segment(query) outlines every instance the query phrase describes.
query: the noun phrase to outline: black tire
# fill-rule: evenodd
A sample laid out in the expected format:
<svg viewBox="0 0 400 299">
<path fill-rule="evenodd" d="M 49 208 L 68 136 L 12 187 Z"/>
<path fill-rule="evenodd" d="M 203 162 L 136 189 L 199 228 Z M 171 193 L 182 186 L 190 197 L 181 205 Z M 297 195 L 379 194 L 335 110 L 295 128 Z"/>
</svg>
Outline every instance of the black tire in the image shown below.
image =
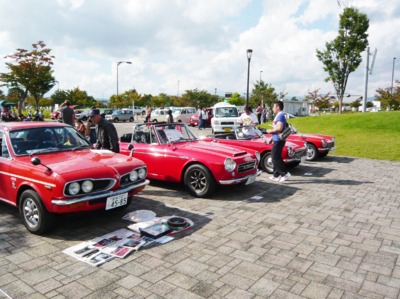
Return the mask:
<svg viewBox="0 0 400 299">
<path fill-rule="evenodd" d="M 120 119 L 116 118 L 112 121 L 114 122 L 118 122 L 119 120 Z"/>
<path fill-rule="evenodd" d="M 43 204 L 41 199 L 37 193 L 33 190 L 26 190 L 21 194 L 19 202 L 19 209 L 22 220 L 27 230 L 34 234 L 42 234 L 46 232 L 52 228 L 54 220 L 54 215 L 48 212 Z"/>
<path fill-rule="evenodd" d="M 312 161 L 318 158 L 319 156 L 318 151 L 315 145 L 311 143 L 307 143 L 307 147 L 306 160 L 308 161 Z"/>
<path fill-rule="evenodd" d="M 205 197 L 212 193 L 215 189 L 216 185 L 214 178 L 210 172 L 209 169 L 202 165 L 198 164 L 191 165 L 186 171 L 183 178 L 185 187 L 186 187 L 191 195 L 198 197 Z"/>
<path fill-rule="evenodd" d="M 132 116 L 129 120 L 129 122 L 133 122 L 134 120 L 134 118 Z"/>
<path fill-rule="evenodd" d="M 270 174 L 273 173 L 273 163 L 272 161 L 271 152 L 267 152 L 263 154 L 261 158 L 260 165 L 262 170 Z"/>
<path fill-rule="evenodd" d="M 155 123 L 158 123 L 157 119 L 155 119 L 151 122 Z"/>
</svg>

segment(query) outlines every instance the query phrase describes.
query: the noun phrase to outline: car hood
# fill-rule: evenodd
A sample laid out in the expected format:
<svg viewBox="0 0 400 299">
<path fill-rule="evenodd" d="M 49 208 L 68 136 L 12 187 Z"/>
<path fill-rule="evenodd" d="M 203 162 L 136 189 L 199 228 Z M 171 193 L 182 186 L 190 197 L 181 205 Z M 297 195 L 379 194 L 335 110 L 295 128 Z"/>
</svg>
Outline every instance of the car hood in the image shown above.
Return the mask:
<svg viewBox="0 0 400 299">
<path fill-rule="evenodd" d="M 247 154 L 247 152 L 241 149 L 234 148 L 229 146 L 222 145 L 217 143 L 213 143 L 202 141 L 194 141 L 186 143 L 175 143 L 172 145 L 178 147 L 176 148 L 184 149 L 189 152 L 201 152 L 205 154 L 213 154 L 217 155 L 234 157 L 243 156 Z"/>
<path fill-rule="evenodd" d="M 314 138 L 321 139 L 332 140 L 332 136 L 319 134 L 309 134 L 297 133 L 292 135 L 297 136 L 304 136 L 306 138 Z"/>
<path fill-rule="evenodd" d="M 136 161 L 137 166 L 141 166 L 145 164 L 138 159 L 120 154 L 116 154 L 107 150 L 100 150 L 88 149 L 86 150 L 66 151 L 64 152 L 50 153 L 21 157 L 26 163 L 30 163 L 31 157 L 36 157 L 40 158 L 42 164 L 50 168 L 55 173 L 64 173 L 64 174 L 84 171 L 98 169 L 104 172 L 106 168 L 111 168 L 115 169 L 124 168 L 128 165 L 131 170 Z"/>
</svg>

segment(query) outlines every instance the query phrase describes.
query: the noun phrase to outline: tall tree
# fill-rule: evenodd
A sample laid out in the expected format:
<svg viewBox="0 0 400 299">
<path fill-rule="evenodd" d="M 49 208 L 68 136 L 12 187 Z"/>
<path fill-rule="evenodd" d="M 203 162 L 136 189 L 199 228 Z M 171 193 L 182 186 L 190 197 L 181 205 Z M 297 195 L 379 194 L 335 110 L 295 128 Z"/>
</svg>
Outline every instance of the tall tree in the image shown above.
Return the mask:
<svg viewBox="0 0 400 299">
<path fill-rule="evenodd" d="M 55 79 L 52 74 L 53 56 L 50 55 L 51 49 L 46 47 L 46 45 L 43 41 L 39 41 L 32 45 L 33 50 L 29 51 L 25 49 L 17 49 L 15 53 L 10 55 L 5 56 L 5 58 L 9 58 L 14 60 L 14 63 L 8 62 L 7 61 L 6 66 L 10 71 L 9 73 L 0 73 L 0 81 L 4 82 L 5 85 L 12 89 L 17 89 L 21 91 L 18 101 L 18 113 L 21 114 L 23 103 L 27 98 L 29 93 L 34 97 L 38 107 L 40 98 L 55 85 Z"/>
<path fill-rule="evenodd" d="M 258 81 L 254 84 L 252 92 L 251 101 L 250 101 L 253 105 L 253 107 L 257 107 L 254 105 L 257 105 L 262 102 L 272 111 L 273 105 L 277 100 L 284 97 L 284 93 L 279 93 L 279 94 L 275 92 L 275 88 L 270 84 L 265 83 L 262 79 L 261 81 Z"/>
<path fill-rule="evenodd" d="M 352 7 L 346 7 L 340 16 L 338 36 L 332 41 L 326 43 L 326 49 L 323 51 L 317 50 L 317 58 L 324 64 L 324 70 L 328 73 L 328 77 L 324 80 L 327 82 L 331 81 L 333 83 L 339 102 L 339 114 L 342 110 L 343 96 L 345 92 L 349 75 L 350 73 L 355 71 L 362 61 L 361 53 L 368 47 L 368 36 L 367 31 L 369 27 L 369 20 L 366 14 L 362 13 L 357 9 Z"/>
<path fill-rule="evenodd" d="M 396 80 L 394 88 L 388 87 L 384 88 L 384 89 L 380 88 L 375 92 L 377 92 L 377 96 L 375 100 L 381 102 L 381 108 L 384 110 L 400 110 L 400 81 Z"/>
</svg>

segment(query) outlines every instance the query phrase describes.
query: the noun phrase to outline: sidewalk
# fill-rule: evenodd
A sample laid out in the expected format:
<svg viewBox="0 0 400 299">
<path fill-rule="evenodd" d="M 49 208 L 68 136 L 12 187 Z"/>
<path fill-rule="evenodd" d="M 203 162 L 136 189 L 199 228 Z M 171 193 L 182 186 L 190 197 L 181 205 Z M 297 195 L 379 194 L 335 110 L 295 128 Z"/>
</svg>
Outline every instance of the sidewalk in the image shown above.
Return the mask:
<svg viewBox="0 0 400 299">
<path fill-rule="evenodd" d="M 332 156 L 328 155 L 325 159 L 301 165 L 291 171 L 292 177 L 285 183 L 272 183 L 264 172 L 254 185 L 220 188 L 211 199 L 192 198 L 179 184 L 153 183 L 140 193 L 128 211 L 111 213 L 95 213 L 60 217 L 57 227 L 51 234 L 43 237 L 29 234 L 19 220 L 16 209 L 0 202 L 0 298 L 233 298 L 399 298 L 400 292 L 400 163 Z M 179 215 L 192 219 L 195 223 L 193 230 L 185 232 L 172 242 L 138 251 L 123 259 L 117 259 L 94 268 L 61 252 L 68 247 L 129 225 L 121 219 L 124 213 L 140 209 L 153 210 L 158 216 Z"/>
</svg>

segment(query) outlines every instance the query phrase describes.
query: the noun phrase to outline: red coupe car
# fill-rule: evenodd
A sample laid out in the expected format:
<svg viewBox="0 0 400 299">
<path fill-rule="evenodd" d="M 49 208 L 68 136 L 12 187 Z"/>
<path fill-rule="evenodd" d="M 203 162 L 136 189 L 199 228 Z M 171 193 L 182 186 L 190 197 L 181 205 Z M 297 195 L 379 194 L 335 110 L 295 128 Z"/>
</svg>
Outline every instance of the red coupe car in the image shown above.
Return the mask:
<svg viewBox="0 0 400 299">
<path fill-rule="evenodd" d="M 217 134 L 205 137 L 203 140 L 209 142 L 223 144 L 246 149 L 251 149 L 259 152 L 261 156 L 260 165 L 259 165 L 261 169 L 268 173 L 273 173 L 273 165 L 271 156 L 272 144 L 271 139 L 273 135 L 264 135 L 261 131 L 256 128 L 242 127 L 236 127 L 232 133 Z M 283 160 L 288 167 L 294 167 L 298 166 L 303 158 L 305 159 L 306 149 L 304 141 L 287 141 L 283 149 L 282 154 Z"/>
<path fill-rule="evenodd" d="M 320 157 L 325 157 L 331 150 L 332 152 L 336 149 L 335 144 L 335 137 L 327 135 L 317 134 L 305 134 L 298 132 L 296 128 L 292 125 L 290 125 L 293 133 L 286 139 L 289 141 L 301 141 L 305 140 L 307 148 L 306 160 L 311 161 L 316 159 Z"/>
<path fill-rule="evenodd" d="M 145 162 L 148 168 L 148 178 L 172 182 L 182 182 L 191 194 L 198 197 L 204 197 L 210 195 L 218 185 L 252 184 L 260 173 L 256 168 L 259 161 L 259 154 L 253 151 L 248 152 L 243 149 L 238 149 L 227 146 L 200 141 L 189 128 L 186 124 L 180 123 L 169 124 L 165 123 L 139 124 L 135 126 L 132 134 L 126 134 L 121 138 L 120 147 L 120 152 L 129 155 L 134 149 L 134 156 Z"/>
<path fill-rule="evenodd" d="M 199 125 L 199 118 L 198 113 L 193 114 L 190 119 L 190 123 L 189 125 L 194 127 Z M 212 114 L 213 109 L 211 108 L 207 108 L 208 115 L 208 119 L 206 121 L 204 126 L 207 127 L 211 127 L 211 120 L 213 115 Z"/>
<path fill-rule="evenodd" d="M 29 231 L 36 234 L 41 234 L 52 228 L 55 214 L 103 209 L 107 210 L 119 207 L 123 208 L 129 205 L 133 196 L 144 188 L 150 182 L 146 180 L 147 170 L 146 165 L 141 161 L 135 158 L 102 150 L 94 150 L 87 140 L 71 126 L 55 122 L 21 122 L 17 123 L 0 123 L 0 140 L 1 144 L 0 159 L 0 200 L 14 206 L 18 207 L 24 224 Z"/>
</svg>

